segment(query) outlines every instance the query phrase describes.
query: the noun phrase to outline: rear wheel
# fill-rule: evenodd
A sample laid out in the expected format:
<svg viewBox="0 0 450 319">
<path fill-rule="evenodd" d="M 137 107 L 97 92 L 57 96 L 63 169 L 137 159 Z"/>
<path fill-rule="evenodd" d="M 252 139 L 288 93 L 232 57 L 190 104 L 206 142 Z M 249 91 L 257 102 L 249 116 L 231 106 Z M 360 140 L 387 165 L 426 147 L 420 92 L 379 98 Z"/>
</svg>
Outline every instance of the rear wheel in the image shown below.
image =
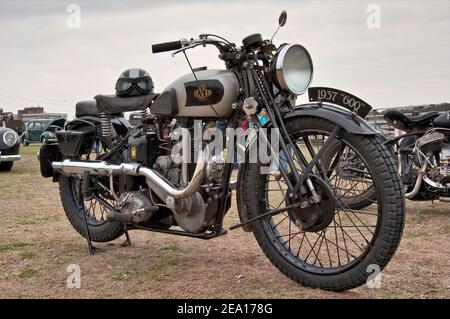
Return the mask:
<svg viewBox="0 0 450 319">
<path fill-rule="evenodd" d="M 62 204 L 67 217 L 73 226 L 83 237 L 87 237 L 84 221 L 84 215 L 86 212 L 87 221 L 92 241 L 99 242 L 106 242 L 111 241 L 121 236 L 124 232 L 122 224 L 118 222 L 111 222 L 106 220 L 106 216 L 110 209 L 109 207 L 114 207 L 115 202 L 114 197 L 108 192 L 109 178 L 105 177 L 90 176 L 89 186 L 90 190 L 88 196 L 84 197 L 81 191 L 82 176 L 78 175 L 73 175 L 69 176 L 59 175 L 59 187 Z M 89 157 L 83 156 L 82 160 L 99 159 L 107 151 L 99 139 L 94 144 L 93 148 Z"/>
<path fill-rule="evenodd" d="M 330 148 L 324 152 L 323 159 L 323 164 L 326 168 L 339 172 L 342 181 L 336 191 L 338 195 L 343 194 L 341 199 L 349 208 L 356 209 L 361 209 L 369 206 L 376 201 L 376 193 L 373 188 L 373 184 L 371 178 L 364 172 L 364 165 L 360 160 L 359 156 L 350 149 L 344 146 L 337 140 Z M 342 167 L 332 167 L 338 165 Z"/>
<path fill-rule="evenodd" d="M 111 222 L 106 220 L 106 215 L 109 210 L 103 203 L 103 200 L 114 206 L 114 201 L 109 194 L 97 191 L 88 198 L 82 197 L 80 202 L 80 185 L 81 179 L 78 177 L 68 177 L 60 175 L 59 180 L 59 187 L 62 204 L 67 217 L 73 226 L 83 237 L 87 238 L 83 214 L 86 213 L 89 230 L 92 240 L 96 242 L 106 242 L 111 241 L 121 236 L 124 232 L 123 227 L 119 222 Z"/>
<path fill-rule="evenodd" d="M 14 162 L 0 162 L 0 171 L 10 171 L 12 169 Z"/>
<path fill-rule="evenodd" d="M 289 278 L 305 286 L 335 291 L 350 289 L 364 284 L 375 267 L 384 268 L 395 252 L 400 241 L 404 223 L 404 201 L 401 183 L 393 160 L 388 151 L 376 137 L 352 135 L 341 130 L 336 139 L 339 143 L 353 152 L 362 165 L 359 169 L 372 180 L 375 199 L 369 209 L 358 210 L 350 207 L 342 200 L 347 194 L 341 193 L 343 182 L 342 165 L 336 165 L 333 170 L 324 166 L 315 168 L 310 178 L 321 199 L 320 203 L 305 207 L 299 206 L 278 214 L 263 218 L 252 224 L 252 230 L 261 248 L 274 265 Z M 259 163 L 247 164 L 243 188 L 255 190 L 247 193 L 244 199 L 249 218 L 253 218 L 270 210 L 278 209 L 297 203 L 287 195 L 287 183 L 277 174 L 262 174 L 260 169 L 263 165 Z M 317 118 L 302 118 L 301 120 L 295 119 L 286 122 L 286 127 L 293 141 L 309 162 L 321 148 L 336 124 Z M 341 155 L 336 161 L 343 160 Z M 300 172 L 300 164 L 296 162 Z"/>
</svg>

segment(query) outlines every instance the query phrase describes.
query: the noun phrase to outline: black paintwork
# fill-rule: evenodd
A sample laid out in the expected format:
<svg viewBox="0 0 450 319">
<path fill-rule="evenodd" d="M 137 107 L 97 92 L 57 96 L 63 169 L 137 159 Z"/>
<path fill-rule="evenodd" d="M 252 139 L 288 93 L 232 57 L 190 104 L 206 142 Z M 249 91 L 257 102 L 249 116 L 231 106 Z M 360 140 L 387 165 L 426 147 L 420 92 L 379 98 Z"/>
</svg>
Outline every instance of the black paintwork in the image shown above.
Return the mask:
<svg viewBox="0 0 450 319">
<path fill-rule="evenodd" d="M 323 118 L 334 123 L 343 128 L 348 132 L 352 134 L 369 135 L 380 135 L 381 133 L 372 128 L 369 124 L 360 117 L 354 116 L 349 112 L 329 105 L 316 103 L 308 103 L 310 104 L 299 105 L 283 117 L 286 118 L 307 116 Z"/>
<path fill-rule="evenodd" d="M 159 97 L 150 105 L 150 110 L 153 115 L 160 116 L 173 116 L 177 115 L 178 111 L 178 102 L 175 88 L 170 88 L 159 95 Z"/>
<path fill-rule="evenodd" d="M 450 112 L 447 112 L 443 114 L 438 116 L 433 119 L 433 125 L 436 127 L 450 128 Z"/>
</svg>

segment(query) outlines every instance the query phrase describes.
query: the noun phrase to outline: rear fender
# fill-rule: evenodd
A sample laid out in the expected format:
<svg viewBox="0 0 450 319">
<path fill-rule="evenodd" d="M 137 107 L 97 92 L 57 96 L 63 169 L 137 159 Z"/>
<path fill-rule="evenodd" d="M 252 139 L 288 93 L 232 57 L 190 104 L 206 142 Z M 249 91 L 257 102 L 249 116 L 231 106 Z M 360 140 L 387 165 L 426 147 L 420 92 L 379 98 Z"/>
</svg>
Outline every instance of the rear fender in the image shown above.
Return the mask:
<svg viewBox="0 0 450 319">
<path fill-rule="evenodd" d="M 53 177 L 53 181 L 57 181 L 58 177 L 58 174 L 54 172 L 51 164 L 55 161 L 60 161 L 64 157 L 61 152 L 59 143 L 43 145 L 39 150 L 38 157 L 40 164 L 41 175 L 44 177 Z M 82 117 L 76 118 L 71 121 L 66 123 L 65 130 L 69 130 L 83 132 L 89 134 L 94 134 L 100 137 L 101 135 L 101 119 L 94 116 L 84 116 Z M 116 117 L 111 120 L 113 127 L 113 134 L 124 135 L 132 126 L 122 117 Z"/>
</svg>

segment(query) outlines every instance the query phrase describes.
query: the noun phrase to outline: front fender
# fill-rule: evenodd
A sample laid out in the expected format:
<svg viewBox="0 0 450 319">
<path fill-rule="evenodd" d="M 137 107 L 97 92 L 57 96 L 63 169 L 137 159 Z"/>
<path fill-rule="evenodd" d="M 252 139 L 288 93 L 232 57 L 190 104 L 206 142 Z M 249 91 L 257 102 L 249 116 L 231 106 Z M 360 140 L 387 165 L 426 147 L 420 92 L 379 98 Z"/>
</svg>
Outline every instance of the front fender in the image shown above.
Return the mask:
<svg viewBox="0 0 450 319">
<path fill-rule="evenodd" d="M 322 103 L 323 104 L 315 103 L 309 103 L 307 104 L 299 105 L 294 108 L 283 116 L 283 118 L 288 119 L 295 117 L 316 117 L 325 119 L 336 124 L 344 129 L 349 133 L 363 135 L 380 135 L 381 133 L 372 127 L 363 119 L 357 115 L 355 115 L 347 110 L 330 104 Z"/>
</svg>

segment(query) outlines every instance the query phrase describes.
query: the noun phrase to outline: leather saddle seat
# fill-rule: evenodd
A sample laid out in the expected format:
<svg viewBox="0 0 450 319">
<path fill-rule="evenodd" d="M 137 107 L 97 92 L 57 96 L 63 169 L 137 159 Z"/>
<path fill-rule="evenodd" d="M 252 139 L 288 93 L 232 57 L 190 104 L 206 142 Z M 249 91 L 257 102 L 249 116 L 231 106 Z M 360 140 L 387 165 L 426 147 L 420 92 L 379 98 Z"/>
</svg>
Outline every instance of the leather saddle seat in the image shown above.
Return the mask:
<svg viewBox="0 0 450 319">
<path fill-rule="evenodd" d="M 126 97 L 121 97 L 113 95 L 98 95 L 94 97 L 94 100 L 85 101 L 81 101 L 76 104 L 76 117 L 85 116 L 100 116 L 100 113 L 113 114 L 120 114 L 124 112 L 137 111 L 146 109 L 159 94 L 150 93 L 145 95 Z"/>
<path fill-rule="evenodd" d="M 91 100 L 87 101 L 81 101 L 76 104 L 75 111 L 75 115 L 76 117 L 89 116 L 94 116 L 98 117 L 100 116 L 100 112 L 98 111 L 97 104 L 95 100 Z"/>
<path fill-rule="evenodd" d="M 99 111 L 105 113 L 110 114 L 114 114 L 126 112 L 144 110 L 149 107 L 152 102 L 157 96 L 159 94 L 152 93 L 143 95 L 126 97 L 121 97 L 114 95 L 98 95 L 94 97 L 97 103 L 97 107 Z"/>
<path fill-rule="evenodd" d="M 398 111 L 392 110 L 394 111 L 387 111 L 384 113 L 384 117 L 387 122 L 392 125 L 396 128 L 406 131 L 408 131 L 414 128 L 423 128 L 431 124 L 434 119 L 440 115 L 440 113 L 435 111 L 428 112 L 422 113 L 418 115 L 413 116 L 404 114 Z"/>
</svg>

